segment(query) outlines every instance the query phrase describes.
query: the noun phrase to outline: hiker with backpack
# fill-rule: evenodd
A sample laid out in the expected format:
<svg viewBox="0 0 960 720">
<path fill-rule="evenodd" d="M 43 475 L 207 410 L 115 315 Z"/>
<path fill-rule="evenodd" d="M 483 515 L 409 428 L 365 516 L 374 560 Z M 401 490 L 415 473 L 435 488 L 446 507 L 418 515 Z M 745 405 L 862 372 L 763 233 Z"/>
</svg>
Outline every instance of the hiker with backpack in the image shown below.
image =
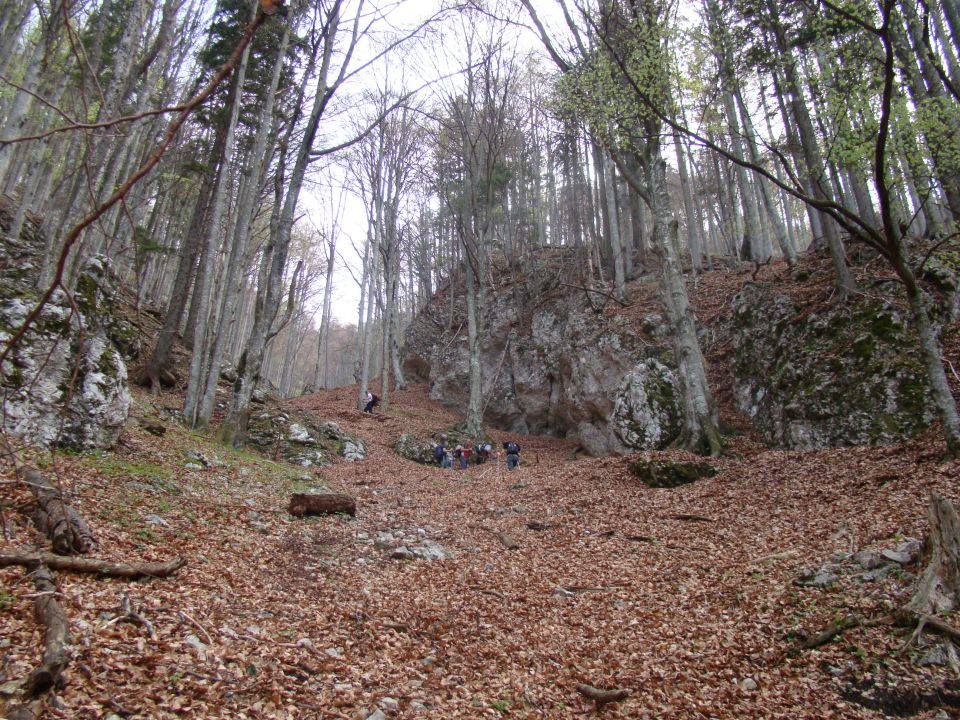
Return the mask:
<svg viewBox="0 0 960 720">
<path fill-rule="evenodd" d="M 469 463 L 471 455 L 473 454 L 473 446 L 471 441 L 467 440 L 461 449 L 460 460 L 460 469 L 466 469 Z"/>
<path fill-rule="evenodd" d="M 520 460 L 520 447 L 515 441 L 508 441 L 503 443 L 503 447 L 506 452 L 507 469 L 512 470 L 519 466 Z"/>
<path fill-rule="evenodd" d="M 447 455 L 445 438 L 441 436 L 440 440 L 437 443 L 434 448 L 434 460 L 442 467 L 446 467 L 444 461 Z"/>
<path fill-rule="evenodd" d="M 476 445 L 477 455 L 476 464 L 483 464 L 489 460 L 490 454 L 493 447 L 488 443 L 481 441 Z"/>
<path fill-rule="evenodd" d="M 366 404 L 364 408 L 363 407 L 363 412 L 372 413 L 374 407 L 380 403 L 380 397 L 368 390 L 366 396 Z"/>
</svg>

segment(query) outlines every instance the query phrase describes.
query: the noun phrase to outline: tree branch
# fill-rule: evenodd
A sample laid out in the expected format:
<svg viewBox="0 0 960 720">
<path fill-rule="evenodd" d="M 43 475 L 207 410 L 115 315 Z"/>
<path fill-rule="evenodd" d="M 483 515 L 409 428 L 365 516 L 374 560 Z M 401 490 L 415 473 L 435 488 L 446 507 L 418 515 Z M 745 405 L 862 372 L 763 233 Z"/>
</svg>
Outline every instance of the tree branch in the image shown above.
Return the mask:
<svg viewBox="0 0 960 720">
<path fill-rule="evenodd" d="M 30 568 L 45 566 L 57 570 L 96 574 L 108 577 L 135 579 L 146 577 L 164 578 L 170 576 L 186 565 L 186 561 L 182 556 L 166 562 L 146 563 L 121 563 L 104 560 L 57 555 L 53 553 L 42 551 L 15 552 L 3 551 L 0 555 L 0 567 L 19 566 Z"/>
</svg>

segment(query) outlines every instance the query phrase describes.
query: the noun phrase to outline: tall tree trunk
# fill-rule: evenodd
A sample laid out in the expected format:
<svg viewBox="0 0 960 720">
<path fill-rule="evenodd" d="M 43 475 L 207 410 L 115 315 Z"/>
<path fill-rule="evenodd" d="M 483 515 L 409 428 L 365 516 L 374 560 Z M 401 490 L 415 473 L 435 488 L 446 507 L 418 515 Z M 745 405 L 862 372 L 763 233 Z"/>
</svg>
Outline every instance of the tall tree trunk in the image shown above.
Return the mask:
<svg viewBox="0 0 960 720">
<path fill-rule="evenodd" d="M 313 378 L 313 389 L 318 390 L 327 388 L 328 380 L 329 354 L 329 332 L 333 283 L 333 276 L 335 261 L 336 236 L 332 234 L 328 241 L 328 252 L 320 326 L 319 331 L 316 363 Z"/>
<path fill-rule="evenodd" d="M 341 4 L 338 0 L 328 8 L 323 41 L 323 54 L 313 104 L 303 132 L 278 218 L 271 228 L 271 241 L 273 245 L 268 269 L 266 265 L 266 288 L 262 302 L 257 305 L 248 343 L 244 353 L 245 363 L 234 386 L 234 394 L 228 415 L 221 427 L 221 438 L 230 440 L 235 446 L 245 445 L 249 419 L 250 401 L 262 368 L 264 348 L 270 329 L 279 308 L 283 274 L 287 259 L 294 220 L 300 193 L 311 157 L 320 119 L 336 87 L 328 84 L 328 76 L 339 25 Z"/>
<path fill-rule="evenodd" d="M 214 183 L 215 170 L 203 177 L 194 207 L 192 217 L 181 244 L 177 271 L 164 316 L 164 322 L 145 367 L 145 381 L 149 383 L 154 394 L 161 390 L 161 377 L 168 371 L 167 364 L 187 306 L 189 288 L 193 280 L 197 263 L 196 254 L 200 246 L 200 238 L 206 225 Z M 225 134 L 219 134 L 211 155 L 216 160 L 215 164 L 222 164 L 222 156 Z"/>
<path fill-rule="evenodd" d="M 774 22 L 774 37 L 781 55 L 784 84 L 788 94 L 792 116 L 799 134 L 804 160 L 814 199 L 831 202 L 831 196 L 825 185 L 828 179 L 814 128 L 801 91 L 792 49 L 787 42 L 785 32 L 778 22 Z M 856 286 L 847 266 L 845 250 L 835 222 L 821 213 L 823 227 L 833 264 L 835 276 L 835 286 L 839 299 L 844 300 L 855 290 Z"/>
<path fill-rule="evenodd" d="M 193 302 L 199 302 L 197 321 L 194 329 L 193 354 L 191 361 L 189 378 L 184 403 L 184 416 L 188 424 L 194 428 L 204 426 L 207 422 L 200 411 L 200 407 L 204 392 L 204 384 L 208 377 L 205 361 L 208 356 L 208 329 L 212 322 L 211 294 L 213 282 L 214 266 L 218 253 L 232 165 L 236 132 L 250 48 L 249 43 L 243 51 L 232 85 L 231 113 L 226 130 L 223 160 L 214 186 L 211 215 L 206 242 L 206 248 L 199 278 L 200 294 Z M 211 376 L 219 378 L 219 368 L 211 368 Z"/>
<path fill-rule="evenodd" d="M 702 271 L 702 263 L 700 241 L 697 227 L 700 221 L 694 210 L 693 200 L 685 156 L 683 150 L 682 140 L 679 133 L 674 130 L 673 137 L 678 169 L 681 183 L 681 192 L 686 220 L 688 243 L 690 253 L 692 270 L 695 275 Z"/>
<path fill-rule="evenodd" d="M 619 299 L 624 300 L 626 296 L 624 263 L 623 256 L 623 246 L 620 233 L 617 204 L 617 196 L 614 177 L 615 173 L 608 150 L 599 150 L 602 154 L 602 180 L 607 212 L 608 243 L 612 256 L 614 272 L 614 293 Z"/>
<path fill-rule="evenodd" d="M 663 297 L 671 328 L 682 393 L 683 429 L 680 445 L 702 454 L 718 455 L 723 450 L 716 414 L 707 380 L 706 365 L 700 348 L 693 311 L 690 305 L 682 271 L 675 250 L 677 223 L 671 208 L 666 178 L 665 163 L 656 147 L 646 165 L 654 222 L 652 235 L 654 251 L 660 260 Z"/>
<path fill-rule="evenodd" d="M 476 438 L 482 436 L 482 378 L 480 360 L 480 351 L 476 280 L 473 264 L 468 257 L 465 263 L 466 269 L 466 279 L 465 283 L 469 363 L 469 395 L 465 419 L 465 432 L 470 436 Z"/>
<path fill-rule="evenodd" d="M 791 268 L 796 264 L 796 249 L 791 242 L 777 209 L 776 204 L 771 196 L 771 191 L 765 179 L 757 176 L 756 183 L 758 192 L 770 222 L 773 227 L 773 232 L 782 253 Z M 736 97 L 740 110 L 752 164 L 763 166 L 756 142 L 756 134 L 747 109 L 739 92 Z"/>
</svg>

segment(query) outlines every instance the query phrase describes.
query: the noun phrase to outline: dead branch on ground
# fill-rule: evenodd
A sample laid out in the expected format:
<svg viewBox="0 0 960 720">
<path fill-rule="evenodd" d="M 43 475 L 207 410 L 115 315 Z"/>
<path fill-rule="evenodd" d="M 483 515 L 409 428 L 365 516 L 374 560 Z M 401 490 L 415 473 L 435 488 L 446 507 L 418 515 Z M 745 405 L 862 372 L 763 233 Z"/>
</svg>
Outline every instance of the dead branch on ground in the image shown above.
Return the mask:
<svg viewBox="0 0 960 720">
<path fill-rule="evenodd" d="M 57 555 L 46 551 L 30 550 L 23 552 L 0 552 L 0 568 L 16 565 L 31 569 L 45 565 L 51 569 L 94 574 L 115 578 L 136 579 L 148 577 L 161 578 L 168 577 L 186 565 L 186 561 L 182 556 L 166 562 L 146 563 L 122 563 L 104 560 Z"/>
</svg>

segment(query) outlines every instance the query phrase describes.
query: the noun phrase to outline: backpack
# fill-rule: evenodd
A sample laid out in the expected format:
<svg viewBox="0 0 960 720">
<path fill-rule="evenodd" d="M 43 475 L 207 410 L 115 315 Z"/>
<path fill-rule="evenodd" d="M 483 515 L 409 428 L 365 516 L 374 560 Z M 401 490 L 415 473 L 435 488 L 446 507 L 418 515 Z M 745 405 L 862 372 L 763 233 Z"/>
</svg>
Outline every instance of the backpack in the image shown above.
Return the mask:
<svg viewBox="0 0 960 720">
<path fill-rule="evenodd" d="M 443 457 L 445 449 L 442 444 L 436 444 L 434 452 L 434 459 L 440 461 Z"/>
<path fill-rule="evenodd" d="M 380 398 L 377 394 L 372 394 L 372 401 L 374 406 L 378 405 L 380 402 Z"/>
<path fill-rule="evenodd" d="M 519 445 L 513 441 L 507 443 L 506 449 L 508 454 L 519 454 L 520 450 Z"/>
</svg>

